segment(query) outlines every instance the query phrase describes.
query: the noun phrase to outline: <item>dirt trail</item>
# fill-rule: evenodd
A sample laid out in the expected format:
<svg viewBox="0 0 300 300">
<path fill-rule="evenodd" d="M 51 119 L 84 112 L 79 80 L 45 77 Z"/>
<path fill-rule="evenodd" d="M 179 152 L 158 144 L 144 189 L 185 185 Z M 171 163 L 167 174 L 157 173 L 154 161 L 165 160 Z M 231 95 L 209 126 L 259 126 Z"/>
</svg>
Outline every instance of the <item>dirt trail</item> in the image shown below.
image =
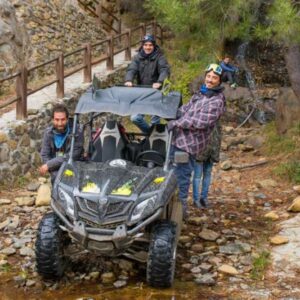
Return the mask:
<svg viewBox="0 0 300 300">
<path fill-rule="evenodd" d="M 25 196 L 31 194 L 24 188 L 0 191 L 0 199 L 10 200 L 12 204 L 0 204 L 0 299 L 157 299 L 281 299 L 287 297 L 294 299 L 300 299 L 297 276 L 287 278 L 282 268 L 279 272 L 277 264 L 272 264 L 273 254 L 269 239 L 280 231 L 280 222 L 290 219 L 296 216 L 287 212 L 287 208 L 296 196 L 291 184 L 282 181 L 272 175 L 272 170 L 277 162 L 275 158 L 267 157 L 268 163 L 256 167 L 240 169 L 228 168 L 230 165 L 239 166 L 259 161 L 262 157 L 262 151 L 257 145 L 253 148 L 249 141 L 255 136 L 260 136 L 260 128 L 234 130 L 226 126 L 223 145 L 222 162 L 215 167 L 213 181 L 209 197 L 210 209 L 200 210 L 192 207 L 190 198 L 190 219 L 184 226 L 178 249 L 176 276 L 176 281 L 172 289 L 162 290 L 154 290 L 146 286 L 143 267 L 138 264 L 122 259 L 109 260 L 82 253 L 73 259 L 73 263 L 68 270 L 66 276 L 58 283 L 42 282 L 35 272 L 34 249 L 35 235 L 38 223 L 42 216 L 50 208 L 30 206 L 19 206 L 13 201 L 17 195 Z M 272 211 L 280 217 L 275 221 L 267 219 L 263 216 Z M 104 285 L 102 274 L 113 273 L 110 283 Z M 118 281 L 123 288 L 117 289 L 112 285 Z M 10 227 L 6 224 L 9 217 Z M 277 255 L 276 260 L 281 260 Z"/>
</svg>

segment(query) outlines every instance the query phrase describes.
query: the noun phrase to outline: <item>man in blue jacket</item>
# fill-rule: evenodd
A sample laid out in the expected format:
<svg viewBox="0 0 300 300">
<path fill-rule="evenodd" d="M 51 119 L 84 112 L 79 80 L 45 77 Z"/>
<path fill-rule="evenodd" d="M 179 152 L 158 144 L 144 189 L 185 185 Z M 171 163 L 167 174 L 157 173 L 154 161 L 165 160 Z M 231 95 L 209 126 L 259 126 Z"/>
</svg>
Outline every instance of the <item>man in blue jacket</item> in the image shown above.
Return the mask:
<svg viewBox="0 0 300 300">
<path fill-rule="evenodd" d="M 53 108 L 52 115 L 52 125 L 46 129 L 44 135 L 42 144 L 41 155 L 42 160 L 43 164 L 39 169 L 40 174 L 44 176 L 49 172 L 51 176 L 51 180 L 52 184 L 53 184 L 59 169 L 63 162 L 67 160 L 71 142 L 71 138 L 72 124 L 69 119 L 69 113 L 66 107 L 62 104 L 58 104 Z M 78 136 L 76 136 L 74 148 L 74 153 L 73 158 L 76 160 L 80 159 L 83 152 L 83 143 L 84 139 L 82 130 L 78 128 L 77 129 Z"/>
<path fill-rule="evenodd" d="M 227 80 L 232 88 L 236 88 L 237 87 L 236 80 L 235 75 L 236 77 L 236 73 L 238 70 L 239 69 L 231 64 L 230 63 L 230 58 L 227 56 L 225 56 L 223 60 L 220 64 L 221 67 L 223 72 L 222 73 L 222 80 L 223 82 L 227 82 Z"/>
</svg>

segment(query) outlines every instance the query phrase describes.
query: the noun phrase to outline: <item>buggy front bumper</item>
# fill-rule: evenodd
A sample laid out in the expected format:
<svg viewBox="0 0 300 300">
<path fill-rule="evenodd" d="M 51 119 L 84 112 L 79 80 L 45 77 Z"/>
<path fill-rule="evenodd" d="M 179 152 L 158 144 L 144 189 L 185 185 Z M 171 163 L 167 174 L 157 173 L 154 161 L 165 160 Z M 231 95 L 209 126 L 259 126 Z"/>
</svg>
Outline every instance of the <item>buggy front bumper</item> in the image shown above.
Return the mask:
<svg viewBox="0 0 300 300">
<path fill-rule="evenodd" d="M 75 240 L 87 249 L 96 250 L 104 252 L 108 252 L 119 249 L 123 249 L 129 246 L 135 239 L 137 234 L 142 232 L 143 228 L 154 221 L 159 218 L 163 211 L 163 208 L 157 209 L 154 214 L 153 214 L 146 219 L 132 227 L 132 225 L 129 230 L 125 223 L 117 226 L 115 229 L 97 228 L 91 227 L 86 224 L 82 221 L 78 221 L 70 222 L 61 212 L 55 205 L 52 200 L 51 204 L 52 210 L 56 213 L 63 223 L 61 226 L 62 229 L 67 231 L 71 238 Z"/>
</svg>

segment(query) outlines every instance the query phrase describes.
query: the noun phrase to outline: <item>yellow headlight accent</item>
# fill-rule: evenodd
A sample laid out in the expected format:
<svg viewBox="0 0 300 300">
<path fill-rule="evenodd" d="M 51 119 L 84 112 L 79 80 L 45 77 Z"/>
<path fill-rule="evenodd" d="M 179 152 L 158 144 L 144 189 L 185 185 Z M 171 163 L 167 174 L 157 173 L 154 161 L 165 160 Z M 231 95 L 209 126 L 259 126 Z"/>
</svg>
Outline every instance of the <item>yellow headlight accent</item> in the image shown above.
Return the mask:
<svg viewBox="0 0 300 300">
<path fill-rule="evenodd" d="M 164 182 L 165 178 L 166 177 L 158 177 L 154 179 L 153 182 L 157 184 L 159 184 L 163 182 Z"/>
<path fill-rule="evenodd" d="M 120 195 L 127 196 L 131 195 L 132 192 L 130 188 L 129 187 L 125 187 L 123 186 L 117 189 L 112 191 L 111 194 L 114 195 Z"/>
<path fill-rule="evenodd" d="M 74 176 L 74 172 L 72 170 L 68 169 L 67 168 L 64 172 L 64 175 L 69 177 Z"/>
</svg>

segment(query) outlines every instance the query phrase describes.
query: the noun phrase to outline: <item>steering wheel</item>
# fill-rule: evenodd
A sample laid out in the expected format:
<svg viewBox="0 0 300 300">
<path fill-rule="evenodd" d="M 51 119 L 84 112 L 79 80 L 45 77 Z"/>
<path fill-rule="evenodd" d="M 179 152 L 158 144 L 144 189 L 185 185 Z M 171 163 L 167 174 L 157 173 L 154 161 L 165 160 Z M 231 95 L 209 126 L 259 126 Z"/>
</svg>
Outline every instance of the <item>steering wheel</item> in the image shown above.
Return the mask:
<svg viewBox="0 0 300 300">
<path fill-rule="evenodd" d="M 138 166 L 142 161 L 142 163 L 146 163 L 151 162 L 158 166 L 162 167 L 164 165 L 165 157 L 164 155 L 157 151 L 153 150 L 146 150 L 148 151 L 143 151 L 138 154 L 135 161 Z M 149 158 L 146 157 L 148 154 Z M 156 159 L 157 158 L 159 159 Z"/>
</svg>

